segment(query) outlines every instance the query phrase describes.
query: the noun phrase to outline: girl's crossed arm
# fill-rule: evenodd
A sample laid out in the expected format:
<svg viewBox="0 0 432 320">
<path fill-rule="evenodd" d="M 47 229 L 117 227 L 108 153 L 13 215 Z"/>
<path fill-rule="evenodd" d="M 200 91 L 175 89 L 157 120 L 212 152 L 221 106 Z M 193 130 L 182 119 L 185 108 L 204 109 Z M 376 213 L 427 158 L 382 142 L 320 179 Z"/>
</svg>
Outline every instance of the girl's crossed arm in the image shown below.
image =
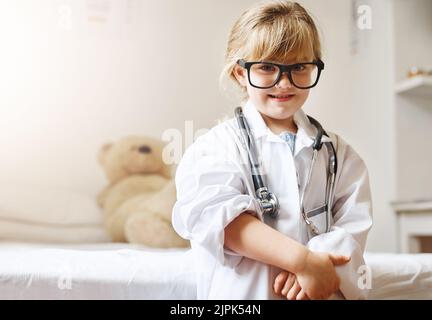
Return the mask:
<svg viewBox="0 0 432 320">
<path fill-rule="evenodd" d="M 304 246 L 296 241 L 286 236 L 262 222 L 251 214 L 243 213 L 233 220 L 225 229 L 225 247 L 246 257 L 271 265 L 281 268 L 296 275 L 297 281 L 304 292 L 310 299 L 326 299 L 339 289 L 339 279 L 333 266 L 348 263 L 349 258 L 342 256 L 323 253 L 316 253 L 309 250 Z M 283 254 L 286 252 L 290 254 Z"/>
</svg>

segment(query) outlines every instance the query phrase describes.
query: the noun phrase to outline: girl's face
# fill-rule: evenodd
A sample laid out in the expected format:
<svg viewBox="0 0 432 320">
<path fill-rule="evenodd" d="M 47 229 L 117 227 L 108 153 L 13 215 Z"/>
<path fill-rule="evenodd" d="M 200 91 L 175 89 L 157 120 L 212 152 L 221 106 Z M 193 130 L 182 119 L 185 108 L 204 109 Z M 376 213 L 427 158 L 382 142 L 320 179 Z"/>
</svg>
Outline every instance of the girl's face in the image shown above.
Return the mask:
<svg viewBox="0 0 432 320">
<path fill-rule="evenodd" d="M 259 89 L 251 86 L 248 80 L 247 70 L 238 65 L 236 65 L 234 69 L 234 74 L 239 83 L 246 88 L 249 98 L 251 101 L 266 120 L 273 120 L 277 122 L 283 122 L 287 121 L 292 124 L 293 122 L 293 116 L 303 105 L 308 97 L 310 89 L 298 89 L 291 83 L 286 73 L 283 74 L 281 80 L 274 87 L 267 89 Z M 287 61 L 275 61 L 273 62 L 284 64 L 295 64 L 293 63 L 312 61 L 308 59 L 300 61 L 296 59 L 291 59 Z"/>
</svg>

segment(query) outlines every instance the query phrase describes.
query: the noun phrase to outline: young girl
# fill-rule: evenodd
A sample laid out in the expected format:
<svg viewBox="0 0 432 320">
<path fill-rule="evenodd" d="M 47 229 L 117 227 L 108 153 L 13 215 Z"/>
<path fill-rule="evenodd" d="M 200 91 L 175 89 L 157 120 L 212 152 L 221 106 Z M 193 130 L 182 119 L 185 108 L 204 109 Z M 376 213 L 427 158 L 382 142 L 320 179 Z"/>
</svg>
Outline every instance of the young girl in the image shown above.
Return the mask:
<svg viewBox="0 0 432 320">
<path fill-rule="evenodd" d="M 182 237 L 190 240 L 196 263 L 198 299 L 321 299 L 336 298 L 357 299 L 366 298 L 366 292 L 359 284 L 359 267 L 364 264 L 363 253 L 368 232 L 372 225 L 370 189 L 367 170 L 361 158 L 347 143 L 334 134 L 322 135 L 323 147 L 316 152 L 313 167 L 311 161 L 319 127 L 301 109 L 308 97 L 309 90 L 317 84 L 325 65 L 322 61 L 320 41 L 315 24 L 303 7 L 296 3 L 282 0 L 262 3 L 244 12 L 232 28 L 228 43 L 224 73 L 242 88 L 247 100 L 242 110 L 258 152 L 264 182 L 270 192 L 277 196 L 279 207 L 277 218 L 266 213 L 257 196 L 255 180 L 252 176 L 250 159 L 237 119 L 233 118 L 216 126 L 196 140 L 186 151 L 176 171 L 177 201 L 173 210 L 173 226 Z M 332 197 L 327 191 L 330 173 L 329 168 L 334 168 L 336 172 Z M 338 163 L 332 161 L 332 147 Z"/>
</svg>

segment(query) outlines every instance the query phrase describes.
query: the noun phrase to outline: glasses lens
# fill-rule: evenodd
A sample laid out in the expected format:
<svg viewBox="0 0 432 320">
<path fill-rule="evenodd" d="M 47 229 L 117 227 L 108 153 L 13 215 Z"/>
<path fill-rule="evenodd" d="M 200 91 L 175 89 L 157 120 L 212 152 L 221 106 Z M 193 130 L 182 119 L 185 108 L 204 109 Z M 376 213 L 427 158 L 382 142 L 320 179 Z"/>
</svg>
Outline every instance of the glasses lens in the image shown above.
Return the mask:
<svg viewBox="0 0 432 320">
<path fill-rule="evenodd" d="M 303 88 L 308 88 L 316 84 L 318 78 L 318 74 L 319 74 L 317 65 L 310 63 L 303 64 L 295 64 L 291 70 L 291 75 L 293 83 L 296 87 Z"/>
<path fill-rule="evenodd" d="M 267 88 L 273 86 L 276 82 L 278 78 L 280 70 L 279 67 L 270 63 L 258 63 L 252 65 L 250 69 L 250 81 L 254 86 L 263 88 Z"/>
</svg>

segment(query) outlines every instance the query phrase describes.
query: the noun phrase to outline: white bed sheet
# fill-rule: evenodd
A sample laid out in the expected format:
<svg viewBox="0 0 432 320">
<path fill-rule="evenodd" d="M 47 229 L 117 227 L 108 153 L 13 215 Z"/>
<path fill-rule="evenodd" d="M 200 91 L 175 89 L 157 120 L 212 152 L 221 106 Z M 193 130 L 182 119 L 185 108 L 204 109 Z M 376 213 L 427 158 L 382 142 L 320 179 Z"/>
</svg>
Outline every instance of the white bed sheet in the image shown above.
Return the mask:
<svg viewBox="0 0 432 320">
<path fill-rule="evenodd" d="M 187 249 L 153 249 L 128 244 L 112 243 L 90 244 L 35 244 L 0 242 L 0 299 L 176 299 L 196 299 L 196 291 L 194 266 L 191 251 Z M 367 253 L 364 257 L 372 272 L 372 288 L 369 295 L 369 299 L 432 299 L 432 254 L 423 254 L 409 255 L 378 253 Z"/>
<path fill-rule="evenodd" d="M 195 276 L 190 257 L 190 252 L 186 249 L 153 249 L 127 244 L 114 243 L 71 245 L 8 243 L 0 243 L 0 299 L 194 299 L 196 295 Z"/>
<path fill-rule="evenodd" d="M 402 254 L 380 253 L 371 253 L 369 252 L 365 254 L 365 260 L 372 272 L 372 287 L 369 293 L 369 299 L 374 299 L 378 300 L 385 299 L 408 300 L 415 299 L 432 299 L 432 254 Z"/>
</svg>

